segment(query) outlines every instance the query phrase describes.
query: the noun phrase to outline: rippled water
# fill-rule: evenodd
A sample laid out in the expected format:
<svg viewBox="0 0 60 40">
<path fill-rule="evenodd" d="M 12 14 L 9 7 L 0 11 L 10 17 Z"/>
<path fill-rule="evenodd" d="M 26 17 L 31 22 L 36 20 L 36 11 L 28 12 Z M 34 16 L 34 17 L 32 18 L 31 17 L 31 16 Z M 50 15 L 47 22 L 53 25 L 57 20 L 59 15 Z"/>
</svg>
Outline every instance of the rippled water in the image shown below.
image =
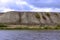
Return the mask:
<svg viewBox="0 0 60 40">
<path fill-rule="evenodd" d="M 5 30 L 1 31 L 0 29 L 0 40 L 60 40 L 60 31 L 38 31 L 34 30 L 36 31 L 28 30 L 16 30 L 12 31 L 12 30 L 7 31 L 9 30 Z"/>
</svg>

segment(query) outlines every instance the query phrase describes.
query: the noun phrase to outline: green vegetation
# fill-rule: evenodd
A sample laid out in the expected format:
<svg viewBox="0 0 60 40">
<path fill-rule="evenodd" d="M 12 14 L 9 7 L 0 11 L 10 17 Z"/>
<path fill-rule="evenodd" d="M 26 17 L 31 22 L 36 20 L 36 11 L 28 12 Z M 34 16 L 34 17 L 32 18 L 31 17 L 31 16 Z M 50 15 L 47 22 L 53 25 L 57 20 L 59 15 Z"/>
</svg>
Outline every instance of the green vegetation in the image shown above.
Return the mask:
<svg viewBox="0 0 60 40">
<path fill-rule="evenodd" d="M 60 27 L 60 25 L 57 25 L 57 27 Z"/>
<path fill-rule="evenodd" d="M 7 27 L 7 25 L 2 23 L 0 23 L 0 27 Z"/>
<path fill-rule="evenodd" d="M 50 17 L 50 14 L 48 13 L 45 14 L 49 17 Z"/>
<path fill-rule="evenodd" d="M 40 19 L 40 15 L 37 13 L 36 12 L 35 17 L 38 19 Z"/>
<path fill-rule="evenodd" d="M 37 25 L 33 26 L 22 25 L 14 27 L 12 27 L 14 26 L 10 27 L 5 24 L 1 24 L 0 22 L 0 30 L 60 30 L 60 25 L 52 26 L 45 25 L 41 26 L 35 26 Z"/>
<path fill-rule="evenodd" d="M 44 27 L 38 26 L 31 26 L 27 27 L 29 26 L 24 27 L 20 26 L 19 28 L 18 26 L 14 28 L 9 27 L 11 28 L 7 27 L 0 27 L 0 30 L 60 30 L 60 26 L 58 27 L 59 26 L 52 27 L 54 26 L 42 26 Z"/>
</svg>

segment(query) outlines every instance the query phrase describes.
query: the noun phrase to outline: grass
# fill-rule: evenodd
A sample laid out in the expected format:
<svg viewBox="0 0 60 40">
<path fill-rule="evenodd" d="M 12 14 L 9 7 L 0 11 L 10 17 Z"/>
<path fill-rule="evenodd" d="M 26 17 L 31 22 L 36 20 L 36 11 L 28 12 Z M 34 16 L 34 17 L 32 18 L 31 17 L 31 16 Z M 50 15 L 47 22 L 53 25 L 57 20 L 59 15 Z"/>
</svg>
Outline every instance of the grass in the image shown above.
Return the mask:
<svg viewBox="0 0 60 40">
<path fill-rule="evenodd" d="M 45 26 L 47 27 L 18 27 L 12 28 L 4 27 L 0 27 L 0 30 L 60 30 L 60 27 L 55 26 L 57 27 L 51 27 Z"/>
<path fill-rule="evenodd" d="M 9 25 L 4 24 L 0 24 L 0 30 L 60 30 L 60 25 L 54 26 L 55 27 L 51 26 L 45 26 L 47 25 L 43 26 L 35 26 L 37 25 L 33 26 L 21 25 L 14 27 L 15 26 L 9 27 L 7 26 Z"/>
</svg>

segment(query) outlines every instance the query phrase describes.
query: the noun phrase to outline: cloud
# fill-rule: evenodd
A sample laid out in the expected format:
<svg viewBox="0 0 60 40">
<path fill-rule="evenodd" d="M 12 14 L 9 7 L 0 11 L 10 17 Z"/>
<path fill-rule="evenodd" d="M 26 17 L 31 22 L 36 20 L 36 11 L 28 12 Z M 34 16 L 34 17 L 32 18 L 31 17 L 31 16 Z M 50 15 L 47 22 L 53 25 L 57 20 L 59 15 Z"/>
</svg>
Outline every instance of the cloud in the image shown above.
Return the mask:
<svg viewBox="0 0 60 40">
<path fill-rule="evenodd" d="M 23 11 L 29 11 L 40 12 L 60 12 L 60 9 L 58 8 L 46 8 L 48 7 L 44 8 L 36 7 L 35 6 L 30 4 L 25 1 L 23 3 L 22 1 L 22 5 L 20 2 L 17 2 L 17 5 L 21 5 L 22 7 L 22 9 L 24 9 L 24 6 L 28 6 L 30 9 L 31 10 L 20 10 Z M 49 0 L 51 1 L 53 0 Z"/>
<path fill-rule="evenodd" d="M 6 8 L 2 7 L 1 9 L 0 7 L 0 12 L 4 12 L 11 11 L 16 11 L 14 9 Z"/>
<path fill-rule="evenodd" d="M 52 9 L 54 8 L 35 8 L 29 11 L 40 12 L 60 12 L 60 9 L 56 8 Z"/>
<path fill-rule="evenodd" d="M 1 3 L 6 3 L 10 0 L 0 0 Z"/>
<path fill-rule="evenodd" d="M 14 11 L 16 10 L 13 9 L 5 8 L 2 12 Z"/>
<path fill-rule="evenodd" d="M 54 0 L 37 0 L 37 1 L 32 1 L 32 0 L 29 1 L 28 0 L 0 0 L 0 12 L 7 12 L 8 11 L 60 12 L 60 8 L 59 8 L 60 7 L 59 4 L 56 1 L 56 0 L 54 1 Z M 52 6 L 54 6 L 52 7 Z M 53 3 L 53 4 L 52 4 Z M 54 4 L 55 3 L 55 4 Z M 49 5 L 48 5 L 49 4 Z M 58 4 L 58 5 L 57 4 Z M 39 5 L 39 6 L 38 6 Z M 56 5 L 57 5 L 57 6 Z"/>
</svg>

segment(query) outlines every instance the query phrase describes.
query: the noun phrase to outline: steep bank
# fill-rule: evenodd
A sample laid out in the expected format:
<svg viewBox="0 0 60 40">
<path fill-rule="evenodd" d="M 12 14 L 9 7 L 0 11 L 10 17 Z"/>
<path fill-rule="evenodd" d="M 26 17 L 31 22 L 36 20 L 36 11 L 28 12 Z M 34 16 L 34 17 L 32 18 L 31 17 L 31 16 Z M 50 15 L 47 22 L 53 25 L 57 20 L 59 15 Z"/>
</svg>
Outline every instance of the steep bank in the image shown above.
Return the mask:
<svg viewBox="0 0 60 40">
<path fill-rule="evenodd" d="M 10 12 L 6 12 L 2 15 L 0 17 L 0 23 L 15 24 L 24 24 L 35 25 L 39 24 L 37 25 L 56 25 L 60 24 L 60 13 L 56 12 L 18 12 L 12 11 Z"/>
</svg>

